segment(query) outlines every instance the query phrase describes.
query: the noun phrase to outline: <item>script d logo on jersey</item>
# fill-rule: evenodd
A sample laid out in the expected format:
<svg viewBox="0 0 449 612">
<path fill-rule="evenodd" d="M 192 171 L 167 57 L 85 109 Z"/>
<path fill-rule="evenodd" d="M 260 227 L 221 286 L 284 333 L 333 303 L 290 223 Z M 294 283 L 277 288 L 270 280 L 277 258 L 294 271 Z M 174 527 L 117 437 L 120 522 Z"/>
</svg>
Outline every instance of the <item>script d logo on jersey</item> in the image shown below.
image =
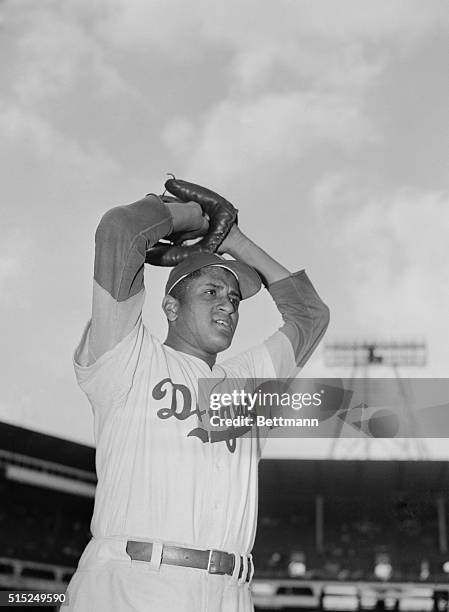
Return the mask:
<svg viewBox="0 0 449 612">
<path fill-rule="evenodd" d="M 167 398 L 170 402 L 170 406 L 161 408 L 157 412 L 157 416 L 161 419 L 168 419 L 173 417 L 179 420 L 185 420 L 191 417 L 197 417 L 199 423 L 203 425 L 205 421 L 203 418 L 207 413 L 206 409 L 200 409 L 198 405 L 192 406 L 192 396 L 188 387 L 182 384 L 175 383 L 169 378 L 165 378 L 155 385 L 152 392 L 153 398 L 158 401 Z M 217 430 L 211 429 L 209 424 L 209 429 L 199 426 L 192 429 L 187 435 L 189 437 L 197 437 L 204 443 L 209 442 L 213 443 L 220 442 L 225 442 L 228 449 L 233 453 L 236 448 L 236 440 L 251 430 L 251 426 L 236 427 L 232 426 L 222 429 Z M 246 412 L 240 405 L 233 415 L 231 406 L 229 407 L 227 416 L 245 416 Z"/>
</svg>

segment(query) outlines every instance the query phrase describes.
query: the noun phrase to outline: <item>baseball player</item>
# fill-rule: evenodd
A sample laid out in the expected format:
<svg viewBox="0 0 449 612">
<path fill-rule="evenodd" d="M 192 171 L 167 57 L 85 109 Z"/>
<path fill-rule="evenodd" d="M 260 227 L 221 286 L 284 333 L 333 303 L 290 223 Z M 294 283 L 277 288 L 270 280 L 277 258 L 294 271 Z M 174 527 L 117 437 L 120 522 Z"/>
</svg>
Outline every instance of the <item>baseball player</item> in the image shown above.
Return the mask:
<svg viewBox="0 0 449 612">
<path fill-rule="evenodd" d="M 76 375 L 93 408 L 98 482 L 91 528 L 92 537 L 83 554 L 68 589 L 68 609 L 77 612 L 207 612 L 248 612 L 253 610 L 249 585 L 254 571 L 251 553 L 256 530 L 257 508 L 257 473 L 262 443 L 258 435 L 245 435 L 237 428 L 212 430 L 198 397 L 198 379 L 217 380 L 292 377 L 307 360 L 327 328 L 329 312 L 317 294 L 304 271 L 292 274 L 252 241 L 233 223 L 219 250 L 233 257 L 225 259 L 215 253 L 196 251 L 170 270 L 162 305 L 168 322 L 168 336 L 162 344 L 142 321 L 141 313 L 145 298 L 144 264 L 148 250 L 162 238 L 178 235 L 205 236 L 214 222 L 196 201 L 170 202 L 151 194 L 133 204 L 113 208 L 104 215 L 96 231 L 92 317 L 73 356 Z M 230 346 L 238 321 L 239 302 L 256 294 L 263 282 L 284 319 L 281 328 L 254 348 L 219 363 L 216 356 Z"/>
</svg>

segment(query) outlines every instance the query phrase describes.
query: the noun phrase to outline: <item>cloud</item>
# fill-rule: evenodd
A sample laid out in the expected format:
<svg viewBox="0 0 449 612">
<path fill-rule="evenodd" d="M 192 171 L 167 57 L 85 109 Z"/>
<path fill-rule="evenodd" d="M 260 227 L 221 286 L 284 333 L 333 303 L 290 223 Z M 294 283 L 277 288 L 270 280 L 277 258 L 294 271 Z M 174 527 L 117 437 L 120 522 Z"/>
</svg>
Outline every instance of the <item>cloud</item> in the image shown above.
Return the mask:
<svg viewBox="0 0 449 612">
<path fill-rule="evenodd" d="M 338 48 L 330 48 L 328 41 L 325 45 L 295 40 L 264 44 L 242 50 L 234 55 L 232 64 L 233 90 L 248 95 L 254 95 L 269 89 L 288 91 L 298 89 L 305 90 L 344 92 L 345 96 L 353 95 L 376 82 L 376 77 L 381 74 L 386 62 L 385 52 L 381 51 L 371 55 L 366 55 L 362 43 L 353 41 Z"/>
<path fill-rule="evenodd" d="M 219 49 L 230 56 L 230 70 L 223 74 L 232 87 L 234 77 L 243 82 L 253 82 L 277 65 L 285 67 L 293 73 L 322 74 L 327 61 L 331 73 L 335 71 L 332 65 L 341 61 L 352 74 L 354 62 L 376 69 L 378 59 L 369 55 L 407 52 L 431 32 L 448 26 L 449 20 L 444 0 L 434 0 L 424 3 L 419 0 L 396 0 L 386 3 L 373 3 L 368 0 L 319 0 L 312 2 L 305 0 L 271 2 L 250 0 L 243 3 L 232 0 L 225 2 L 200 0 L 187 8 L 182 0 L 120 0 L 89 3 L 83 0 L 70 0 L 62 5 L 54 0 L 47 0 L 38 4 L 28 1 L 18 3 L 6 2 L 3 6 L 3 20 L 15 34 L 16 64 L 14 79 L 16 92 L 23 100 L 72 89 L 77 77 L 91 75 L 91 84 L 110 93 L 116 90 L 130 90 L 130 76 L 122 72 L 127 55 L 147 66 L 151 74 L 155 69 L 155 64 L 162 63 L 167 71 L 172 67 L 202 61 L 207 54 Z"/>
<path fill-rule="evenodd" d="M 79 95 L 79 88 L 89 86 L 94 87 L 97 92 L 104 96 L 127 94 L 128 98 L 136 95 L 121 76 L 98 35 L 98 29 L 107 10 L 107 4 L 101 9 L 102 2 L 90 6 L 84 2 L 67 2 L 63 6 L 51 0 L 47 0 L 38 6 L 30 2 L 12 3 L 6 2 L 4 6 L 4 22 L 15 35 L 13 43 L 14 56 L 8 71 L 11 95 L 24 107 L 31 106 L 66 95 Z"/>
<path fill-rule="evenodd" d="M 275 160 L 298 160 L 311 148 L 321 143 L 332 144 L 349 149 L 357 148 L 360 144 L 375 140 L 376 136 L 369 122 L 362 116 L 358 107 L 339 96 L 323 95 L 295 92 L 288 94 L 271 94 L 246 102 L 235 100 L 223 102 L 210 112 L 206 120 L 195 128 L 178 118 L 174 122 L 170 121 L 165 130 L 165 141 L 182 157 L 189 149 L 188 173 L 193 176 L 202 173 L 221 180 L 225 177 L 230 179 L 236 175 L 253 171 Z"/>
<path fill-rule="evenodd" d="M 335 274 L 334 297 L 339 305 L 337 318 L 341 331 L 345 328 L 359 334 L 380 333 L 387 337 L 407 333 L 436 338 L 445 324 L 442 304 L 447 304 L 449 299 L 449 269 L 447 265 L 444 233 L 449 221 L 449 194 L 438 191 L 421 192 L 405 187 L 391 193 L 373 192 L 373 186 L 356 179 L 350 172 L 347 176 L 334 174 L 325 178 L 316 188 L 313 195 L 318 219 L 326 229 L 325 238 L 329 255 L 339 266 Z M 343 301 L 345 294 L 349 299 Z"/>
<path fill-rule="evenodd" d="M 184 155 L 188 153 L 196 139 L 194 124 L 186 118 L 181 116 L 177 116 L 170 119 L 164 128 L 161 135 L 161 139 L 165 146 L 179 155 Z"/>
<path fill-rule="evenodd" d="M 18 277 L 22 270 L 19 256 L 14 256 L 9 254 L 7 255 L 0 255 L 0 302 L 1 306 L 14 304 L 15 296 L 11 290 L 11 286 Z"/>
<path fill-rule="evenodd" d="M 248 0 L 244 3 L 233 0 L 226 2 L 200 0 L 186 9 L 185 3 L 180 0 L 150 1 L 129 1 L 116 2 L 105 18 L 103 25 L 103 35 L 121 46 L 134 46 L 140 50 L 158 48 L 181 62 L 204 45 L 212 44 L 236 51 L 253 47 L 270 46 L 273 42 L 280 45 L 301 39 L 306 45 L 309 40 L 320 37 L 328 41 L 343 42 L 365 39 L 371 42 L 384 42 L 387 38 L 393 46 L 402 47 L 408 41 L 416 41 L 431 30 L 448 23 L 447 8 L 445 0 L 434 0 L 424 3 L 419 0 L 394 0 L 388 3 L 373 3 L 368 0 L 342 0 L 337 3 L 332 0 L 318 0 L 311 2 L 304 0 L 271 2 L 256 0 Z"/>
<path fill-rule="evenodd" d="M 336 146 L 342 158 L 363 145 L 367 151 L 383 143 L 385 127 L 380 117 L 374 115 L 367 101 L 396 54 L 408 53 L 427 35 L 448 23 L 442 16 L 443 5 L 439 2 L 428 4 L 398 0 L 383 5 L 347 0 L 341 3 L 323 1 L 315 2 L 246 3 L 242 6 L 232 2 L 205 12 L 200 18 L 196 10 L 172 24 L 173 39 L 182 47 L 188 32 L 195 31 L 197 48 L 221 44 L 231 54 L 223 77 L 226 82 L 226 95 L 212 103 L 199 118 L 178 115 L 165 124 L 161 140 L 188 175 L 206 177 L 221 184 L 252 172 L 264 174 L 275 160 L 299 161 L 314 148 Z M 143 19 L 144 7 L 133 3 L 130 13 Z M 170 4 L 176 14 L 178 3 Z"/>
<path fill-rule="evenodd" d="M 372 143 L 374 132 L 364 104 L 364 98 L 385 69 L 392 50 L 403 50 L 405 41 L 419 42 L 422 36 L 445 24 L 443 5 L 437 0 L 424 4 L 415 0 L 402 0 L 381 4 L 344 0 L 340 3 L 323 0 L 314 3 L 299 1 L 228 3 L 200 1 L 187 9 L 181 0 L 144 2 L 140 0 L 90 3 L 71 0 L 64 5 L 48 0 L 38 7 L 31 2 L 6 3 L 5 16 L 15 34 L 14 59 L 9 70 L 9 93 L 19 105 L 52 124 L 66 122 L 71 112 L 79 125 L 83 109 L 86 128 L 82 125 L 71 135 L 73 140 L 86 135 L 90 115 L 100 112 L 97 124 L 114 112 L 120 124 L 134 134 L 131 116 L 127 118 L 126 105 L 134 107 L 135 120 L 144 121 L 146 136 L 157 142 L 159 138 L 175 160 L 194 150 L 194 159 L 187 169 L 208 168 L 216 176 L 211 160 L 221 167 L 223 176 L 235 176 L 236 166 L 248 163 L 249 153 L 259 169 L 261 161 L 283 153 L 294 159 L 308 149 L 315 135 L 318 142 L 340 142 L 342 147 L 352 147 L 362 140 Z M 189 72 L 189 80 L 196 84 L 197 100 L 187 101 L 185 116 L 180 103 L 173 117 L 161 117 L 165 98 L 157 95 L 164 82 L 169 89 L 178 86 L 172 74 L 181 75 L 183 64 Z M 196 112 L 214 67 L 207 59 L 217 49 L 226 59 L 221 77 L 223 95 L 211 95 L 200 115 Z M 92 140 L 97 140 L 98 149 L 108 146 L 104 133 L 92 126 Z M 182 78 L 180 91 L 174 90 L 182 102 Z M 74 102 L 77 98 L 82 102 L 80 111 Z M 60 109 L 64 104 L 68 109 L 64 114 Z M 109 99 L 115 104 L 109 111 Z M 194 69 L 204 64 L 204 71 Z"/>
<path fill-rule="evenodd" d="M 94 143 L 87 143 L 83 146 L 78 144 L 58 130 L 48 121 L 32 110 L 15 104 L 0 104 L 0 133 L 2 134 L 3 144 L 10 147 L 10 152 L 20 150 L 40 159 L 45 163 L 53 162 L 54 166 L 63 167 L 63 175 L 79 176 L 81 172 L 91 180 L 95 177 L 100 178 L 111 174 L 118 169 L 115 161 L 111 158 Z M 48 171 L 53 167 L 47 166 Z"/>
</svg>

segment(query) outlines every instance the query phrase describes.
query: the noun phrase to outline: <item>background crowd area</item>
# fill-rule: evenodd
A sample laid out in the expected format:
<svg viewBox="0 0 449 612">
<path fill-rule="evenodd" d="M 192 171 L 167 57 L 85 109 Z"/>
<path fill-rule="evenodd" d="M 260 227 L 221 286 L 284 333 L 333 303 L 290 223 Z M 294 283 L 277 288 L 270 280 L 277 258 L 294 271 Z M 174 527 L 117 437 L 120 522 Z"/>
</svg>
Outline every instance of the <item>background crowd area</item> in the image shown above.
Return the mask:
<svg viewBox="0 0 449 612">
<path fill-rule="evenodd" d="M 260 465 L 259 523 L 254 550 L 256 577 L 292 577 L 323 580 L 376 580 L 432 582 L 446 579 L 449 559 L 447 537 L 447 494 L 448 464 L 442 461 L 279 460 L 263 458 Z M 0 424 L 0 574 L 8 565 L 7 559 L 58 565 L 73 570 L 89 538 L 95 486 L 94 448 L 5 424 Z"/>
</svg>

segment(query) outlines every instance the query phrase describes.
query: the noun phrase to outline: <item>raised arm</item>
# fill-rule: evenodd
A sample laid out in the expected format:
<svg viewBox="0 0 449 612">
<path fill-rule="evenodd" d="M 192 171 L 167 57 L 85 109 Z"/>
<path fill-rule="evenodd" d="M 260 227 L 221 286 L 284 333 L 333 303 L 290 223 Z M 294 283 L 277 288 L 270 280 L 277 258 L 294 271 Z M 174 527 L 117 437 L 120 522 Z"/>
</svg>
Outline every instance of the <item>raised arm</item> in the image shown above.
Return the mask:
<svg viewBox="0 0 449 612">
<path fill-rule="evenodd" d="M 207 223 L 202 215 L 201 207 L 195 203 L 165 203 L 156 195 L 150 195 L 130 205 L 116 207 L 108 211 L 102 218 L 96 231 L 95 240 L 95 254 L 92 317 L 88 343 L 88 354 L 85 365 L 92 363 L 119 343 L 135 326 L 140 316 L 144 300 L 144 266 L 146 251 L 160 239 L 173 232 L 196 231 L 200 234 L 207 230 Z"/>
<path fill-rule="evenodd" d="M 294 274 L 275 260 L 267 253 L 244 234 L 235 224 L 220 248 L 220 252 L 225 252 L 251 266 L 258 272 L 276 304 L 282 316 L 284 323 L 280 330 L 288 339 L 293 350 L 294 363 L 286 356 L 284 350 L 275 337 L 270 338 L 267 342 L 278 376 L 287 378 L 294 374 L 293 369 L 301 367 L 305 364 L 327 329 L 329 321 L 329 310 L 315 290 L 304 270 Z"/>
</svg>

